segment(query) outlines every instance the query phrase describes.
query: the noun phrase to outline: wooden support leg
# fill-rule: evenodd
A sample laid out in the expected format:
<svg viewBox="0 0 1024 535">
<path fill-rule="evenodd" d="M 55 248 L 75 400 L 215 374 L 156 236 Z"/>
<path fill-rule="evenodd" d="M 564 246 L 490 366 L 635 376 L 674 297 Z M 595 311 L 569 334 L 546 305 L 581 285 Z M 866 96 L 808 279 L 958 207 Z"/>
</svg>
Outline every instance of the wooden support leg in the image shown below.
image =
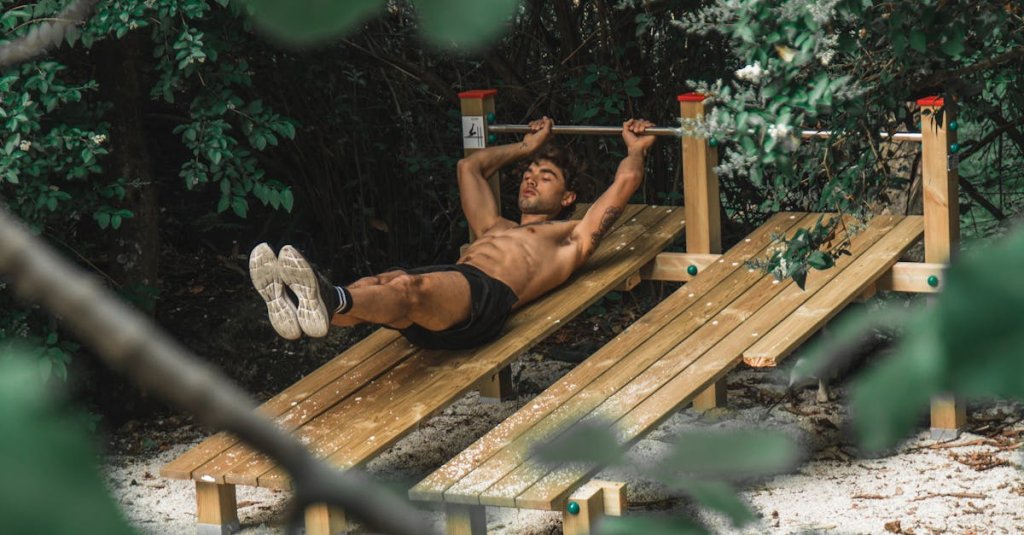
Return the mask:
<svg viewBox="0 0 1024 535">
<path fill-rule="evenodd" d="M 947 394 L 934 397 L 931 403 L 931 435 L 933 440 L 951 440 L 957 438 L 966 424 L 966 407 L 964 401 Z"/>
<path fill-rule="evenodd" d="M 641 274 L 638 270 L 638 272 L 634 273 L 629 276 L 621 283 L 615 288 L 615 291 L 623 292 L 630 291 L 636 287 L 642 280 Z"/>
<path fill-rule="evenodd" d="M 486 511 L 484 506 L 446 503 L 445 508 L 447 535 L 486 535 Z"/>
<path fill-rule="evenodd" d="M 594 532 L 600 519 L 605 515 L 620 516 L 625 512 L 627 505 L 625 483 L 594 480 L 576 490 L 570 497 L 563 515 L 563 535 L 586 535 Z"/>
<path fill-rule="evenodd" d="M 724 407 L 727 401 L 727 382 L 724 377 L 710 385 L 693 399 L 693 409 L 700 411 L 705 411 L 713 408 Z"/>
<path fill-rule="evenodd" d="M 235 485 L 220 484 L 196 481 L 197 509 L 197 535 L 228 535 L 240 529 L 237 513 L 237 507 Z"/>
<path fill-rule="evenodd" d="M 512 377 L 511 366 L 505 366 L 497 373 L 482 381 L 478 386 L 480 397 L 480 401 L 486 403 L 495 403 L 507 400 L 512 396 Z"/>
</svg>

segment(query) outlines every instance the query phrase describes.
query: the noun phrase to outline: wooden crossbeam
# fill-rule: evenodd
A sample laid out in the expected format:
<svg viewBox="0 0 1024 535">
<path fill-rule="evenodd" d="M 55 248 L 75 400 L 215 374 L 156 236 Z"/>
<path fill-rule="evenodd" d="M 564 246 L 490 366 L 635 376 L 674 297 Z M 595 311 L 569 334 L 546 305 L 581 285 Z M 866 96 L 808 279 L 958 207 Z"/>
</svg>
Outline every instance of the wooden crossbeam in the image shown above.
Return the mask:
<svg viewBox="0 0 1024 535">
<path fill-rule="evenodd" d="M 880 277 L 874 290 L 879 291 L 914 293 L 938 293 L 943 289 L 948 265 L 941 263 L 909 262 L 897 262 L 893 267 Z M 695 277 L 689 273 L 690 266 L 695 266 L 698 274 L 711 264 L 720 260 L 722 255 L 712 254 L 674 253 L 669 252 L 659 254 L 639 272 L 643 280 L 678 282 L 687 282 Z M 935 277 L 934 281 L 930 278 Z"/>
</svg>

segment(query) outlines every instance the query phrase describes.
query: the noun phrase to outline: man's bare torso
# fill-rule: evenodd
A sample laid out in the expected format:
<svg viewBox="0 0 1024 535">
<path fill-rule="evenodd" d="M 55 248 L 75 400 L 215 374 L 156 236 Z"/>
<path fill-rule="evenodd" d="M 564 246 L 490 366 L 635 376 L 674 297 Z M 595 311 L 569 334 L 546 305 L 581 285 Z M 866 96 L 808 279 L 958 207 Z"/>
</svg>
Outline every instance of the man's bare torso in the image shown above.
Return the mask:
<svg viewBox="0 0 1024 535">
<path fill-rule="evenodd" d="M 471 244 L 458 261 L 478 268 L 490 276 L 507 284 L 519 298 L 517 308 L 535 299 L 561 284 L 568 278 L 582 262 L 581 247 L 570 238 L 579 221 L 552 221 L 520 225 L 504 220 Z"/>
</svg>

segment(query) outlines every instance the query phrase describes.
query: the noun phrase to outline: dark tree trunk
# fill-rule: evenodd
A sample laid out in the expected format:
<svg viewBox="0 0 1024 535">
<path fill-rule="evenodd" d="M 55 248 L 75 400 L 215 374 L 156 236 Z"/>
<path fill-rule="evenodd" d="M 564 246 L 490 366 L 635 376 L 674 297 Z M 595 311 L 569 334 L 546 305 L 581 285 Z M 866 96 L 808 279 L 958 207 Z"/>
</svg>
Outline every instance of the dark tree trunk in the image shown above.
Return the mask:
<svg viewBox="0 0 1024 535">
<path fill-rule="evenodd" d="M 116 262 L 111 267 L 112 274 L 129 292 L 149 295 L 148 289 L 155 289 L 158 285 L 160 242 L 157 186 L 150 162 L 143 113 L 149 99 L 143 84 L 143 56 L 149 48 L 146 35 L 136 31 L 119 40 L 108 41 L 93 53 L 99 55 L 96 73 L 102 92 L 114 105 L 108 117 L 111 123 L 110 162 L 106 170 L 113 177 L 124 177 L 128 184 L 125 200 L 126 206 L 135 216 L 124 221 L 113 251 Z M 141 304 L 151 304 L 148 299 L 143 299 Z"/>
</svg>

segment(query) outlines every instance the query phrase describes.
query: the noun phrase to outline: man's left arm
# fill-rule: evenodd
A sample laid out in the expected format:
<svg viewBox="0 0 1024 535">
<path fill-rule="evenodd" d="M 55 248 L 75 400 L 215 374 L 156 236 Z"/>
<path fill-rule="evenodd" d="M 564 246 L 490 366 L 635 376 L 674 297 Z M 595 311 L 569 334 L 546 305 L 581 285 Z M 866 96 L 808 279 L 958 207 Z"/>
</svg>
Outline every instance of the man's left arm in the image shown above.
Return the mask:
<svg viewBox="0 0 1024 535">
<path fill-rule="evenodd" d="M 654 136 L 642 134 L 645 130 L 654 124 L 644 120 L 631 119 L 623 125 L 623 137 L 627 150 L 627 155 L 620 163 L 612 184 L 594 203 L 574 230 L 571 239 L 577 245 L 579 253 L 579 264 L 583 263 L 597 248 L 601 241 L 621 214 L 629 200 L 642 183 L 644 172 L 644 161 L 647 152 L 655 140 Z"/>
</svg>

